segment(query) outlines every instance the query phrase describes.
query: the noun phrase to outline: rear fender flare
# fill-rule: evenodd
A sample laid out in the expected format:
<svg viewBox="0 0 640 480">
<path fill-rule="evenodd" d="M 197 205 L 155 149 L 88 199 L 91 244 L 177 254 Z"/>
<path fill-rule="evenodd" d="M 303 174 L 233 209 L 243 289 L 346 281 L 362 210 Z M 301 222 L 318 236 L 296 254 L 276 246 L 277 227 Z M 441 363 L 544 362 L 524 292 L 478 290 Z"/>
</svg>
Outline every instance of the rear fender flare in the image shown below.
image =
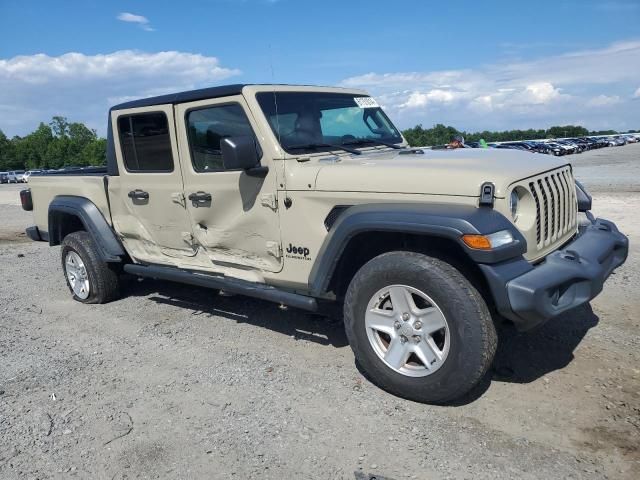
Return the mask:
<svg viewBox="0 0 640 480">
<path fill-rule="evenodd" d="M 62 195 L 55 197 L 50 204 L 48 211 L 49 244 L 53 246 L 61 244 L 64 229 L 59 214 L 65 214 L 77 217 L 94 241 L 103 260 L 107 262 L 121 262 L 126 253 L 120 241 L 96 205 L 88 199 L 83 197 Z"/>
</svg>

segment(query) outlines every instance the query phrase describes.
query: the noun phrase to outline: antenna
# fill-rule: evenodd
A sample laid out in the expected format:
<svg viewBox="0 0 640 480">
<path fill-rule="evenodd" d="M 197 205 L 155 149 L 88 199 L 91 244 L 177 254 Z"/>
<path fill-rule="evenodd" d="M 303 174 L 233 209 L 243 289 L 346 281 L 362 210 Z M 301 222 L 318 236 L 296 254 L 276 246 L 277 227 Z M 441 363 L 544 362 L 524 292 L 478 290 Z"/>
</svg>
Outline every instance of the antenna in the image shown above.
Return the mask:
<svg viewBox="0 0 640 480">
<path fill-rule="evenodd" d="M 284 150 L 282 146 L 279 119 L 277 97 L 275 87 L 273 87 L 273 96 L 275 109 L 277 137 L 282 156 L 281 160 L 283 161 L 283 186 L 285 194 L 285 205 L 290 205 L 290 200 L 288 204 L 287 182 L 286 169 L 286 161 L 284 157 Z M 271 45 L 269 42 L 269 56 L 270 66 L 272 78 L 272 85 L 275 86 L 275 76 L 273 64 L 273 58 Z"/>
</svg>

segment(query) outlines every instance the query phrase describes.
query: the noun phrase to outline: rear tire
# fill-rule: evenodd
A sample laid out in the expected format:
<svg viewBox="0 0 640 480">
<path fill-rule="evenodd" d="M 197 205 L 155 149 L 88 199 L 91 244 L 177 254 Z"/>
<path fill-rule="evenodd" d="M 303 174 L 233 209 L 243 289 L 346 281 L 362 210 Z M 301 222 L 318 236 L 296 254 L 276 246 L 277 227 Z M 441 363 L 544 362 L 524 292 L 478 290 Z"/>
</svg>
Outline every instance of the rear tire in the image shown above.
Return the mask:
<svg viewBox="0 0 640 480">
<path fill-rule="evenodd" d="M 119 275 L 108 263 L 102 261 L 95 244 L 90 235 L 84 231 L 78 231 L 67 235 L 62 242 L 61 258 L 63 270 L 67 284 L 75 300 L 82 303 L 91 304 L 97 304 L 106 303 L 119 297 L 120 289 Z"/>
<path fill-rule="evenodd" d="M 356 360 L 374 383 L 391 393 L 414 401 L 441 404 L 457 399 L 471 390 L 485 374 L 492 362 L 497 346 L 497 333 L 485 301 L 473 285 L 456 268 L 441 260 L 418 253 L 397 251 L 383 254 L 366 263 L 356 274 L 348 287 L 344 307 L 344 317 L 346 332 Z"/>
</svg>

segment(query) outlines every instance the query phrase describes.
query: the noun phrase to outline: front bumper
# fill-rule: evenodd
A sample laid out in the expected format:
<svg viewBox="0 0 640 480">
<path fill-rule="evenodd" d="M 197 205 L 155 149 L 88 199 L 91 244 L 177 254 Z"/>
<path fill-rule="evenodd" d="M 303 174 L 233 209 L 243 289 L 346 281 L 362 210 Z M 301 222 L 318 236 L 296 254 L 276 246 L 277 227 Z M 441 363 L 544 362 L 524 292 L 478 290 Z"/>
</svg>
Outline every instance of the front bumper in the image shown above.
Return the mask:
<svg viewBox="0 0 640 480">
<path fill-rule="evenodd" d="M 501 315 L 513 321 L 518 329 L 523 331 L 531 329 L 564 312 L 588 302 L 601 292 L 605 281 L 615 269 L 624 263 L 628 254 L 628 238 L 619 231 L 614 223 L 603 219 L 597 219 L 582 227 L 578 235 L 561 249 L 550 254 L 539 264 L 532 266 L 522 258 L 492 265 L 480 265 L 493 295 L 497 309 Z"/>
</svg>

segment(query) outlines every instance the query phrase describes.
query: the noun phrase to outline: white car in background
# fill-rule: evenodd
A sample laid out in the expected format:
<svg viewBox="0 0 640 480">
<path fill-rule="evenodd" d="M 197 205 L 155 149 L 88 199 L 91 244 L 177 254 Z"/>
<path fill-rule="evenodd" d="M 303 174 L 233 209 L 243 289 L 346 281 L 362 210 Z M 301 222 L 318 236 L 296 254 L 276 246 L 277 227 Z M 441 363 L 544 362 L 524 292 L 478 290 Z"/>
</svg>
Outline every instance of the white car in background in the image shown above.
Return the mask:
<svg viewBox="0 0 640 480">
<path fill-rule="evenodd" d="M 28 170 L 23 176 L 23 180 L 26 184 L 28 181 L 30 176 L 35 173 L 39 173 L 42 171 L 40 170 Z"/>
<path fill-rule="evenodd" d="M 10 171 L 8 175 L 8 183 L 22 183 L 25 181 L 24 178 L 25 171 L 23 170 L 18 170 L 16 171 Z"/>
</svg>

